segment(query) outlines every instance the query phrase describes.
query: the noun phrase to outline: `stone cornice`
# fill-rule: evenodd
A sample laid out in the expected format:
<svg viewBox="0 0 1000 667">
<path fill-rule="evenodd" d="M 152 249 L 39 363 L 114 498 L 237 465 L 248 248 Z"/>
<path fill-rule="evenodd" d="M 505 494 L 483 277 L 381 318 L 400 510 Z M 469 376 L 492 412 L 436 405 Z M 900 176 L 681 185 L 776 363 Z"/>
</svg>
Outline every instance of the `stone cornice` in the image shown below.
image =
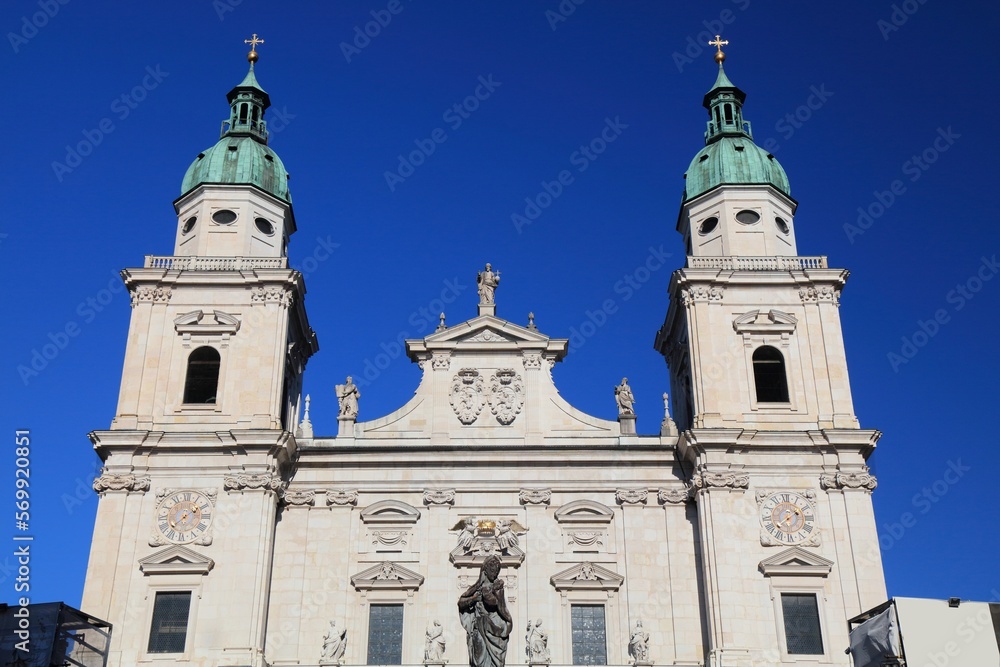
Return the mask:
<svg viewBox="0 0 1000 667">
<path fill-rule="evenodd" d="M 296 448 L 294 437 L 287 431 L 264 429 L 194 432 L 171 432 L 170 431 L 122 430 L 92 431 L 88 436 L 97 452 L 103 460 L 113 453 L 140 456 L 156 451 L 160 453 L 167 451 L 177 454 L 216 454 L 220 452 L 241 455 L 264 455 L 277 461 L 279 465 L 285 465 L 294 455 Z"/>
</svg>

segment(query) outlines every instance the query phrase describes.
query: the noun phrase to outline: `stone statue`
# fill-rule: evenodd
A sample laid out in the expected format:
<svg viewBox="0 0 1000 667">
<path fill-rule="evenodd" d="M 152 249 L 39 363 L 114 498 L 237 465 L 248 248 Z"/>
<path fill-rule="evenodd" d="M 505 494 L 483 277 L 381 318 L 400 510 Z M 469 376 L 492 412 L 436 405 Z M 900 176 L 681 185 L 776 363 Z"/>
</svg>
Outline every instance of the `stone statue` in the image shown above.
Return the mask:
<svg viewBox="0 0 1000 667">
<path fill-rule="evenodd" d="M 424 662 L 428 664 L 442 664 L 448 661 L 444 657 L 446 646 L 446 641 L 443 632 L 443 628 L 439 621 L 435 620 L 427 627 L 425 638 Z"/>
<path fill-rule="evenodd" d="M 464 525 L 458 537 L 458 546 L 462 548 L 464 552 L 470 551 L 477 533 L 477 529 L 475 521 L 472 517 L 467 517 L 465 521 Z"/>
<path fill-rule="evenodd" d="M 320 663 L 326 665 L 338 665 L 342 664 L 346 648 L 346 636 L 347 632 L 346 627 L 340 630 L 337 629 L 335 620 L 331 620 L 327 631 L 323 638 L 323 643 Z"/>
<path fill-rule="evenodd" d="M 634 631 L 631 633 L 628 650 L 629 654 L 633 659 L 633 664 L 637 665 L 642 664 L 651 664 L 649 658 L 649 634 L 643 630 L 642 621 L 637 619 Z"/>
<path fill-rule="evenodd" d="M 634 406 L 635 400 L 630 387 L 629 387 L 627 378 L 623 378 L 621 384 L 615 387 L 614 391 L 619 412 L 619 415 L 635 415 Z"/>
<path fill-rule="evenodd" d="M 477 278 L 478 291 L 480 299 L 480 304 L 493 304 L 495 301 L 495 291 L 498 286 L 500 279 L 500 275 L 499 271 L 494 273 L 491 269 L 491 263 L 486 263 L 485 270 L 478 273 Z"/>
<path fill-rule="evenodd" d="M 478 580 L 459 598 L 458 605 L 461 622 L 467 633 L 468 650 L 471 667 L 504 667 L 509 637 L 513 627 L 512 619 L 506 605 L 505 593 L 503 580 L 499 576 L 502 564 L 497 556 L 489 556 L 484 560 Z"/>
<path fill-rule="evenodd" d="M 339 404 L 339 413 L 338 417 L 356 419 L 359 407 L 358 402 L 360 395 L 358 388 L 353 382 L 352 377 L 348 376 L 344 385 L 335 385 L 336 392 Z"/>
<path fill-rule="evenodd" d="M 542 622 L 541 618 L 533 622 L 529 619 L 525 641 L 525 648 L 529 664 L 547 664 L 551 662 L 551 656 L 547 644 L 548 638 L 547 633 L 541 628 Z"/>
<path fill-rule="evenodd" d="M 496 540 L 498 545 L 501 550 L 507 550 L 512 547 L 517 547 L 519 543 L 517 534 L 511 530 L 511 521 L 504 519 L 497 519 L 496 524 Z"/>
</svg>

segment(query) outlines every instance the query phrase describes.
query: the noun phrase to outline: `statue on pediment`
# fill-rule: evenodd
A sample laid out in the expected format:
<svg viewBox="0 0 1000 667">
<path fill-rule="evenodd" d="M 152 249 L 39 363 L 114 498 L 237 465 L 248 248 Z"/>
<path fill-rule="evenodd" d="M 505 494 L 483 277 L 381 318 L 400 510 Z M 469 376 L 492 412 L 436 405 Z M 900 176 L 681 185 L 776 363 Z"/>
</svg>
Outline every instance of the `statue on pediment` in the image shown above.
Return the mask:
<svg viewBox="0 0 1000 667">
<path fill-rule="evenodd" d="M 352 376 L 347 376 L 345 385 L 336 385 L 335 389 L 339 404 L 339 412 L 338 417 L 352 419 L 356 419 L 358 415 L 360 392 L 357 386 L 353 382 Z"/>
<path fill-rule="evenodd" d="M 500 279 L 500 271 L 493 272 L 490 263 L 487 263 L 484 270 L 478 273 L 477 278 L 478 293 L 480 298 L 480 304 L 491 304 L 495 303 L 495 291 L 498 286 Z"/>
<path fill-rule="evenodd" d="M 623 378 L 621 384 L 615 387 L 614 391 L 619 412 L 619 415 L 635 415 L 634 407 L 635 399 L 628 382 L 627 378 Z"/>
</svg>

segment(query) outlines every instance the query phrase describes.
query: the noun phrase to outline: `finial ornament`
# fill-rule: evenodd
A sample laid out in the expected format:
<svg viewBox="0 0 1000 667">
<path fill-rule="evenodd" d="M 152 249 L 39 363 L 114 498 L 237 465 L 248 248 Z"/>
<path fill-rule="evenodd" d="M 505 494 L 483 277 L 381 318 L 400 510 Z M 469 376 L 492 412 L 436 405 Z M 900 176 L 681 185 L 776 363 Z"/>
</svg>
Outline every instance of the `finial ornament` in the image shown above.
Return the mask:
<svg viewBox="0 0 1000 667">
<path fill-rule="evenodd" d="M 263 44 L 265 40 L 257 37 L 259 36 L 255 32 L 250 39 L 243 41 L 251 46 L 251 50 L 246 57 L 251 64 L 257 62 L 259 57 L 256 50 L 256 46 L 259 44 Z"/>
<path fill-rule="evenodd" d="M 726 57 L 722 50 L 722 46 L 727 46 L 730 42 L 727 40 L 721 40 L 721 35 L 716 35 L 714 41 L 709 41 L 708 45 L 717 47 L 717 51 L 714 57 L 715 61 L 721 66 Z"/>
</svg>

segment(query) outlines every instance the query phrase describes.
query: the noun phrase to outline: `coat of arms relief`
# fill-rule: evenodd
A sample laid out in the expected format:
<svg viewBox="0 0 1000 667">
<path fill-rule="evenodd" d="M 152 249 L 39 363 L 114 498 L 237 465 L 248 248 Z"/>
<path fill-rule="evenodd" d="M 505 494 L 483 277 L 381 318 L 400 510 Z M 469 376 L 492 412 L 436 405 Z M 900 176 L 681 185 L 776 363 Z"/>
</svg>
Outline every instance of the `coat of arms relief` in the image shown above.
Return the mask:
<svg viewBox="0 0 1000 667">
<path fill-rule="evenodd" d="M 524 392 L 523 381 L 520 375 L 512 369 L 497 369 L 489 379 L 489 392 L 486 391 L 486 381 L 477 369 L 463 368 L 454 376 L 450 391 L 450 402 L 460 422 L 466 426 L 474 423 L 486 404 L 490 405 L 490 410 L 500 424 L 505 425 L 511 424 L 522 409 L 524 401 Z"/>
</svg>

